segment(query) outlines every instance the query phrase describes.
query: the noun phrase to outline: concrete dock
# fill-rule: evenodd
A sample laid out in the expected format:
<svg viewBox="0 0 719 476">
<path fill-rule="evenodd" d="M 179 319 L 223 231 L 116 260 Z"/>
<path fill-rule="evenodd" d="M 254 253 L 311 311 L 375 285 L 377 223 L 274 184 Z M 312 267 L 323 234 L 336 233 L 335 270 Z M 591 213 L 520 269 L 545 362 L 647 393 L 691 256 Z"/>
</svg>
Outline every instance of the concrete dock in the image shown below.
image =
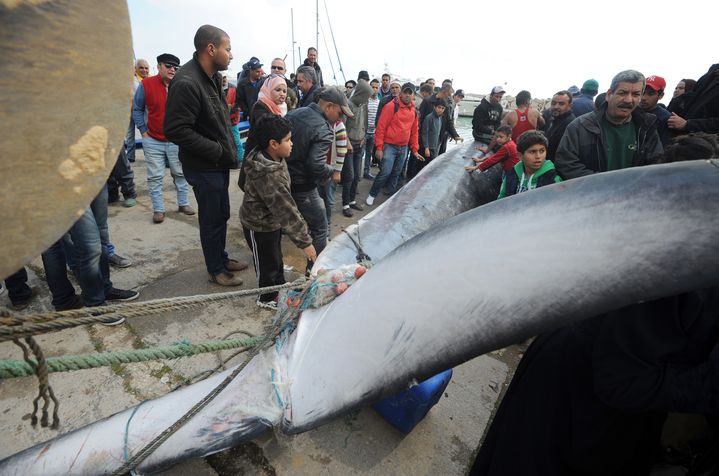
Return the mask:
<svg viewBox="0 0 719 476">
<path fill-rule="evenodd" d="M 519 348 L 510 348 L 477 358 L 454 369 L 454 376 L 440 401 L 408 436 L 393 428 L 370 408 L 355 411 L 307 433 L 294 436 L 269 431 L 256 440 L 206 458 L 187 461 L 165 471 L 164 475 L 322 475 L 349 474 L 372 475 L 463 475 L 468 471 L 486 425 L 518 357 Z M 30 426 L 30 414 L 38 385 L 35 377 L 0 380 L 0 459 L 144 401 L 165 394 L 180 385 L 196 380 L 204 371 L 214 368 L 234 353 L 227 351 L 180 359 L 124 365 L 50 375 L 50 382 L 60 402 L 60 430 Z M 163 224 L 153 224 L 142 150 L 138 150 L 134 169 L 138 195 L 136 207 L 124 208 L 121 202 L 109 205 L 110 238 L 120 255 L 133 259 L 132 267 L 110 270 L 115 287 L 140 290 L 140 300 L 223 292 L 229 290 L 208 282 L 200 245 L 197 217 L 178 214 L 175 192 L 169 172 L 165 175 L 164 192 L 167 215 Z M 258 335 L 273 316 L 271 311 L 259 309 L 252 298 L 211 304 L 187 311 L 127 319 L 126 323 L 113 327 L 93 325 L 38 336 L 46 357 L 149 347 L 184 340 L 192 342 L 224 338 L 245 330 Z M 231 175 L 230 193 L 232 210 L 227 240 L 229 256 L 251 262 L 251 255 L 244 240 L 238 215 L 242 199 L 235 170 Z M 39 293 L 24 313 L 52 311 L 50 295 L 39 256 L 29 264 L 30 283 Z M 350 218 L 342 216 L 339 189 L 329 236 L 333 236 L 387 199 L 382 194 L 372 206 Z M 305 257 L 286 238 L 282 245 L 286 264 L 302 270 Z M 22 359 L 21 350 L 11 342 L 0 343 L 0 359 Z M 242 272 L 244 290 L 257 287 L 253 267 Z M 361 180 L 359 197 L 363 203 L 372 182 Z M 6 294 L 0 297 L 0 306 L 10 305 Z M 228 366 L 241 362 L 241 355 L 229 360 Z M 288 281 L 300 276 L 294 272 L 287 274 Z"/>
</svg>

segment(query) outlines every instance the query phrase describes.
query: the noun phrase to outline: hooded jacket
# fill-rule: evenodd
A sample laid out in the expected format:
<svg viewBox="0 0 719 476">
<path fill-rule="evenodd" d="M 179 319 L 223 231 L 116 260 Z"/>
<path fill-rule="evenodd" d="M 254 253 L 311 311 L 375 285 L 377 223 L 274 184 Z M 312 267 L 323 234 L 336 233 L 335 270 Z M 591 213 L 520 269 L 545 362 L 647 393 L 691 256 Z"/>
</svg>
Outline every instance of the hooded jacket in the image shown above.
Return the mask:
<svg viewBox="0 0 719 476">
<path fill-rule="evenodd" d="M 284 160 L 277 162 L 266 157 L 261 150 L 253 149 L 244 160 L 244 167 L 246 174 L 245 192 L 240 212 L 240 220 L 243 227 L 258 232 L 270 232 L 282 229 L 294 244 L 302 249 L 312 245 L 312 239 L 309 234 L 307 225 L 299 212 L 290 192 L 290 179 L 286 164 Z"/>
<path fill-rule="evenodd" d="M 348 136 L 351 142 L 361 142 L 365 137 L 367 130 L 367 116 L 368 100 L 374 91 L 367 81 L 363 79 L 359 79 L 348 101 L 350 108 L 354 114 L 354 118 L 346 118 L 345 123 Z"/>
<path fill-rule="evenodd" d="M 581 116 L 577 118 L 567 126 L 554 158 L 555 166 L 564 180 L 589 175 L 593 173 L 607 171 L 607 157 L 606 140 L 600 123 L 606 112 L 607 103 L 598 110 Z M 632 113 L 632 119 L 637 131 L 637 148 L 633 157 L 632 166 L 646 165 L 664 152 L 657 131 L 657 121 L 656 116 L 643 112 L 638 106 Z"/>
<path fill-rule="evenodd" d="M 410 150 L 414 153 L 418 153 L 418 137 L 419 133 L 418 120 L 418 115 L 414 103 L 404 104 L 399 98 L 395 98 L 384 106 L 375 133 L 375 145 L 378 150 L 382 150 L 385 144 L 401 147 L 408 145 Z"/>
<path fill-rule="evenodd" d="M 500 126 L 503 110 L 501 104 L 494 104 L 483 98 L 479 105 L 475 109 L 473 113 L 472 128 L 473 136 L 475 140 L 486 143 L 490 142 L 496 130 Z"/>
<path fill-rule="evenodd" d="M 533 174 L 528 177 L 524 176 L 524 163 L 521 161 L 514 166 L 511 171 L 507 172 L 503 178 L 499 194 L 497 198 L 499 199 L 516 194 L 518 188 L 522 185 L 526 186 L 527 191 L 543 186 L 561 182 L 562 181 L 557 173 L 553 162 L 546 159 L 542 166 Z"/>
<path fill-rule="evenodd" d="M 229 110 L 222 89 L 221 75 L 217 72 L 211 77 L 207 75 L 198 62 L 196 52 L 192 60 L 182 66 L 170 83 L 165 111 L 164 130 L 166 138 L 179 146 L 179 159 L 183 165 L 199 171 L 217 171 L 238 168 L 237 149 L 231 129 Z"/>
<path fill-rule="evenodd" d="M 333 175 L 333 169 L 326 163 L 334 138 L 334 132 L 317 104 L 313 103 L 306 107 L 291 110 L 285 117 L 292 123 L 292 135 L 293 147 L 291 155 L 287 162 L 290 176 L 292 192 L 306 192 L 315 188 L 318 184 L 327 180 Z"/>
</svg>

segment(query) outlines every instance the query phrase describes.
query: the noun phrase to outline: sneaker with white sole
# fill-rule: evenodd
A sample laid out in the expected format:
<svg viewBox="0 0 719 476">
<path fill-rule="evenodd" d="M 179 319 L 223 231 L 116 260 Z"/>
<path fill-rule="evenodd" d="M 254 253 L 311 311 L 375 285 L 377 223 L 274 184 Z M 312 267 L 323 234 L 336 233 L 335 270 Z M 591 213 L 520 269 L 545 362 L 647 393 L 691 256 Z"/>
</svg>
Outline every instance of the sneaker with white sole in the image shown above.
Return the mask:
<svg viewBox="0 0 719 476">
<path fill-rule="evenodd" d="M 368 195 L 365 201 L 365 202 L 368 206 L 372 206 L 374 202 L 375 198 L 374 196 Z"/>
<path fill-rule="evenodd" d="M 265 309 L 273 310 L 277 310 L 277 301 L 271 300 L 273 301 L 263 301 L 257 300 L 256 303 L 258 307 Z"/>
<path fill-rule="evenodd" d="M 102 322 L 101 324 L 105 326 L 116 326 L 121 324 L 125 322 L 125 318 L 123 317 L 119 317 L 107 322 Z"/>
<path fill-rule="evenodd" d="M 138 291 L 118 289 L 113 287 L 110 291 L 106 292 L 105 297 L 105 301 L 131 301 L 136 299 L 140 296 Z"/>
</svg>

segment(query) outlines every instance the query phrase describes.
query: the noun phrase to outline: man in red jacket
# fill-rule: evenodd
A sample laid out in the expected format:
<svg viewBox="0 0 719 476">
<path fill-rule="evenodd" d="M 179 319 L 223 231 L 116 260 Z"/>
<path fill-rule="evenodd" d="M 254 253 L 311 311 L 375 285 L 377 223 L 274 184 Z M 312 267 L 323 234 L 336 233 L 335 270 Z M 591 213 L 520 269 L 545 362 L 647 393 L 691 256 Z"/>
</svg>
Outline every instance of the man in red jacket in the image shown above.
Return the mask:
<svg viewBox="0 0 719 476">
<path fill-rule="evenodd" d="M 178 68 L 181 60 L 172 54 L 165 53 L 157 56 L 158 66 L 158 74 L 144 79 L 135 92 L 133 111 L 133 119 L 143 138 L 143 147 L 147 171 L 148 186 L 153 208 L 153 223 L 163 223 L 165 216 L 165 209 L 162 188 L 164 176 L 165 163 L 168 162 L 177 192 L 178 211 L 187 215 L 194 215 L 195 212 L 190 205 L 188 197 L 188 184 L 184 176 L 182 167 L 178 157 L 178 146 L 167 139 L 164 132 L 165 109 L 168 87 Z"/>
<path fill-rule="evenodd" d="M 380 171 L 374 181 L 365 203 L 369 206 L 373 205 L 375 198 L 387 183 L 390 194 L 396 192 L 397 182 L 406 162 L 408 147 L 419 162 L 424 158 L 418 152 L 418 115 L 414 105 L 415 87 L 412 83 L 408 82 L 402 86 L 399 98 L 395 98 L 384 106 L 375 133 L 376 157 L 380 162 Z"/>
</svg>

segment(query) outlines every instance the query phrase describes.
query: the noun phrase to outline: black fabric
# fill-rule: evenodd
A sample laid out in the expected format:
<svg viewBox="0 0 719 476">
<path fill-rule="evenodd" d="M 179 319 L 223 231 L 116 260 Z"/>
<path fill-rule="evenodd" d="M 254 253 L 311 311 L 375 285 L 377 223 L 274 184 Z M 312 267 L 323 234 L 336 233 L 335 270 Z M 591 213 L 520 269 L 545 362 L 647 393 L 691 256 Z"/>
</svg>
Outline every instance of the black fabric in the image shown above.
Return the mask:
<svg viewBox="0 0 719 476">
<path fill-rule="evenodd" d="M 258 99 L 259 91 L 262 81 L 258 79 L 257 84 L 253 85 L 248 75 L 237 84 L 236 97 L 236 103 L 241 111 L 245 112 L 246 118 L 251 120 L 254 106 Z"/>
<path fill-rule="evenodd" d="M 676 113 L 688 121 L 686 128 L 681 132 L 694 132 L 701 131 L 709 133 L 719 133 L 719 63 L 711 66 L 707 73 L 698 80 L 697 84 L 693 90 L 685 94 L 686 98 L 683 114 Z"/>
<path fill-rule="evenodd" d="M 556 117 L 550 116 L 551 118 L 546 134 L 548 140 L 548 144 L 546 160 L 553 160 L 562 137 L 566 128 L 575 118 L 575 116 L 571 110 Z"/>
<path fill-rule="evenodd" d="M 719 337 L 719 287 L 633 305 L 539 336 L 530 347 L 521 362 L 491 425 L 471 471 L 472 475 L 539 475 L 566 476 L 589 475 L 634 476 L 647 475 L 658 454 L 661 431 L 667 411 L 719 415 L 719 352 L 712 353 Z"/>
<path fill-rule="evenodd" d="M 303 63 L 303 66 L 311 66 L 314 68 L 317 78 L 317 82 L 316 84 L 320 86 L 318 87 L 323 87 L 324 85 L 323 76 L 322 71 L 318 63 L 316 62 L 313 64 L 310 63 L 309 58 L 306 58 Z"/>
<path fill-rule="evenodd" d="M 258 278 L 258 287 L 266 287 L 285 284 L 283 258 L 281 246 L 282 229 L 270 232 L 259 232 L 243 227 L 243 232 L 247 243 L 253 254 L 253 260 L 256 274 Z M 258 299 L 264 302 L 273 301 L 278 295 L 278 291 L 261 294 Z"/>
<path fill-rule="evenodd" d="M 472 132 L 475 140 L 486 143 L 490 142 L 497 128 L 500 126 L 503 110 L 502 105 L 490 103 L 486 98 L 483 98 L 479 105 L 474 109 L 472 124 L 473 128 Z"/>
<path fill-rule="evenodd" d="M 5 285 L 7 288 L 10 301 L 14 304 L 20 304 L 26 302 L 32 295 L 32 289 L 27 285 L 28 275 L 25 267 L 22 267 L 21 269 L 4 279 Z"/>
<path fill-rule="evenodd" d="M 179 159 L 184 166 L 189 166 L 198 171 L 215 171 L 233 169 L 238 167 L 237 149 L 231 129 L 229 110 L 222 88 L 221 74 L 216 73 L 211 77 L 206 74 L 194 55 L 192 60 L 181 67 L 169 85 L 165 114 L 164 129 L 166 138 L 179 146 Z"/>
<path fill-rule="evenodd" d="M 291 180 L 292 192 L 305 192 L 315 189 L 318 183 L 328 180 L 332 175 L 333 171 L 327 163 L 328 154 L 334 139 L 334 133 L 318 105 L 313 103 L 309 106 L 292 110 L 285 116 L 292 124 L 292 138 L 293 146 L 291 155 L 287 162 Z"/>
</svg>

